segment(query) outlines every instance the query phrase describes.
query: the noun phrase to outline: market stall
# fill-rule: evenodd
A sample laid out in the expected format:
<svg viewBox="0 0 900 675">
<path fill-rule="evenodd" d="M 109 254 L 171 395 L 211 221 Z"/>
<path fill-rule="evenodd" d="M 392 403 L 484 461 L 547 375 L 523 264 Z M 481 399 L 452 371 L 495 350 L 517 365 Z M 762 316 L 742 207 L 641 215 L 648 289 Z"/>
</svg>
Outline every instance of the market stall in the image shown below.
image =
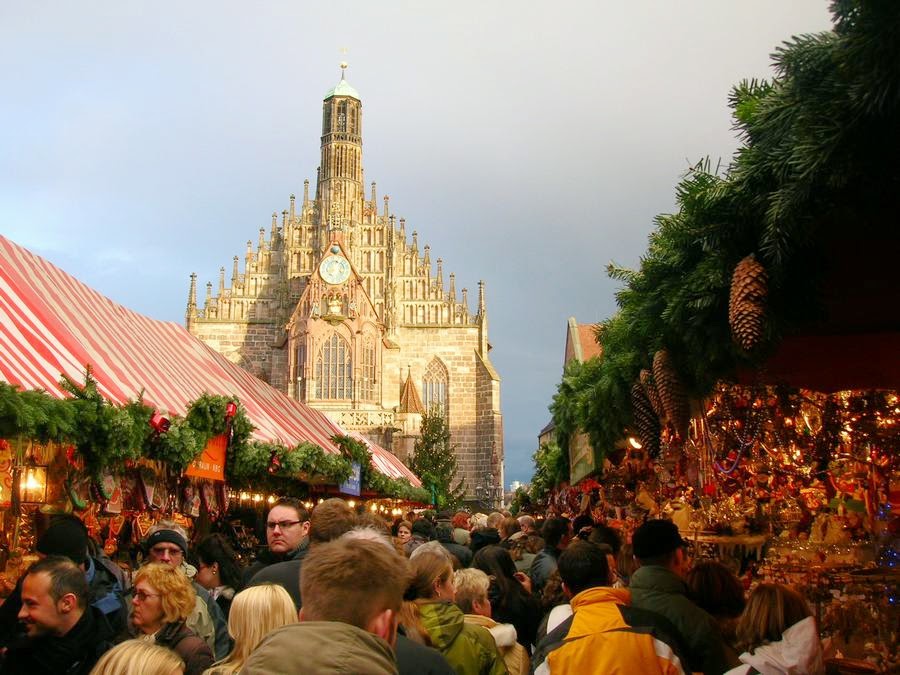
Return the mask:
<svg viewBox="0 0 900 675">
<path fill-rule="evenodd" d="M 245 501 L 259 512 L 282 494 L 312 499 L 320 491 L 343 489 L 379 497 L 410 501 L 425 498 L 417 478 L 392 454 L 376 444 L 347 434 L 326 416 L 275 390 L 201 343 L 176 324 L 152 320 L 116 304 L 39 257 L 0 236 L 0 502 L 3 516 L 0 552 L 13 562 L 10 578 L 31 552 L 35 532 L 53 512 L 74 511 L 82 518 L 97 544 L 126 564 L 138 554 L 136 545 L 152 523 L 162 517 L 178 519 L 193 533 L 229 525 L 228 510 L 241 505 L 240 493 L 252 495 Z M 250 531 L 232 531 L 251 551 L 255 543 Z"/>
</svg>

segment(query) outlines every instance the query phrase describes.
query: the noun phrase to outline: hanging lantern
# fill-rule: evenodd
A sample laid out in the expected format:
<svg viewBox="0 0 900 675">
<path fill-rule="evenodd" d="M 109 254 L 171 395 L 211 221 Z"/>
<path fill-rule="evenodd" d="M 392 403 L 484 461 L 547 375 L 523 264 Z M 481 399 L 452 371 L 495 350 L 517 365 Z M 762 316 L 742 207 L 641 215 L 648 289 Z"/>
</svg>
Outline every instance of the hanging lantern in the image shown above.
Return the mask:
<svg viewBox="0 0 900 675">
<path fill-rule="evenodd" d="M 46 502 L 47 484 L 47 467 L 38 465 L 31 465 L 24 467 L 20 476 L 19 491 L 20 503 L 25 504 L 37 504 Z"/>
</svg>

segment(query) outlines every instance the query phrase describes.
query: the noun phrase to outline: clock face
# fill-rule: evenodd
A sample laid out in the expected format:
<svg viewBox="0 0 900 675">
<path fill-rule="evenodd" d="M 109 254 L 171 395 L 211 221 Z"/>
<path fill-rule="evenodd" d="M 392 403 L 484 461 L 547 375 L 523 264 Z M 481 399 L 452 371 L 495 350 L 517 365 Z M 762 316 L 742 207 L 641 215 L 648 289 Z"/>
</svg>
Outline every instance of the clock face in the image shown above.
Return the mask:
<svg viewBox="0 0 900 675">
<path fill-rule="evenodd" d="M 348 279 L 350 275 L 350 265 L 346 258 L 338 255 L 328 255 L 321 263 L 319 269 L 320 275 L 324 281 L 330 284 L 338 284 L 342 283 Z"/>
</svg>

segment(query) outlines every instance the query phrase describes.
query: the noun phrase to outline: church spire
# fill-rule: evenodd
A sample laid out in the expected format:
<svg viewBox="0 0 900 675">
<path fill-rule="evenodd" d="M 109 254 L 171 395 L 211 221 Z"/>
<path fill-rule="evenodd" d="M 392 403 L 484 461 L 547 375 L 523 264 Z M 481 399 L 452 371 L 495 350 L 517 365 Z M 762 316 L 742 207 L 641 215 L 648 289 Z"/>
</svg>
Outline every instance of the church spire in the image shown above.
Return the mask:
<svg viewBox="0 0 900 675">
<path fill-rule="evenodd" d="M 323 117 L 321 141 L 321 155 L 315 196 L 321 203 L 319 227 L 327 229 L 326 219 L 332 212 L 332 204 L 338 204 L 343 221 L 351 227 L 361 220 L 365 198 L 362 167 L 361 102 L 359 95 L 346 81 L 346 62 L 341 62 L 341 79 L 335 87 L 327 92 L 323 104 Z"/>
<path fill-rule="evenodd" d="M 479 286 L 479 294 L 477 318 L 479 333 L 479 349 L 482 357 L 487 357 L 490 346 L 488 342 L 488 319 L 486 310 L 484 289 L 485 291 L 485 283 L 483 280 L 478 282 Z"/>
<path fill-rule="evenodd" d="M 197 317 L 196 288 L 197 273 L 191 273 L 190 278 L 190 284 L 188 301 L 186 311 L 186 327 L 191 330 L 194 321 Z"/>
</svg>

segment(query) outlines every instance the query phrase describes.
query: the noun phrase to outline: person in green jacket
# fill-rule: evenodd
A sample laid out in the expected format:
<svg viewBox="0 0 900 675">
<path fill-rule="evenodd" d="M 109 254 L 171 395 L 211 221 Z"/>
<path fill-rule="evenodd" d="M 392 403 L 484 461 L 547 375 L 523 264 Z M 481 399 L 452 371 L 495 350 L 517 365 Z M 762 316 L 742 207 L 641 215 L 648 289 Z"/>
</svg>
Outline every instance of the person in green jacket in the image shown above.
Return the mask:
<svg viewBox="0 0 900 675">
<path fill-rule="evenodd" d="M 690 559 L 687 551 L 688 545 L 681 537 L 677 528 L 670 520 L 650 520 L 640 526 L 632 536 L 634 555 L 641 567 L 633 573 L 629 587 L 631 591 L 633 607 L 653 611 L 664 616 L 678 629 L 691 672 L 702 672 L 706 675 L 721 675 L 733 665 L 726 656 L 725 643 L 716 620 L 692 601 L 684 578 L 690 566 Z"/>
<path fill-rule="evenodd" d="M 503 659 L 490 632 L 484 627 L 465 623 L 462 611 L 454 604 L 455 592 L 453 569 L 451 558 L 443 547 L 426 544 L 416 550 L 410 560 L 411 579 L 401 616 L 401 622 L 409 636 L 439 650 L 458 675 L 504 675 L 508 673 Z"/>
</svg>

